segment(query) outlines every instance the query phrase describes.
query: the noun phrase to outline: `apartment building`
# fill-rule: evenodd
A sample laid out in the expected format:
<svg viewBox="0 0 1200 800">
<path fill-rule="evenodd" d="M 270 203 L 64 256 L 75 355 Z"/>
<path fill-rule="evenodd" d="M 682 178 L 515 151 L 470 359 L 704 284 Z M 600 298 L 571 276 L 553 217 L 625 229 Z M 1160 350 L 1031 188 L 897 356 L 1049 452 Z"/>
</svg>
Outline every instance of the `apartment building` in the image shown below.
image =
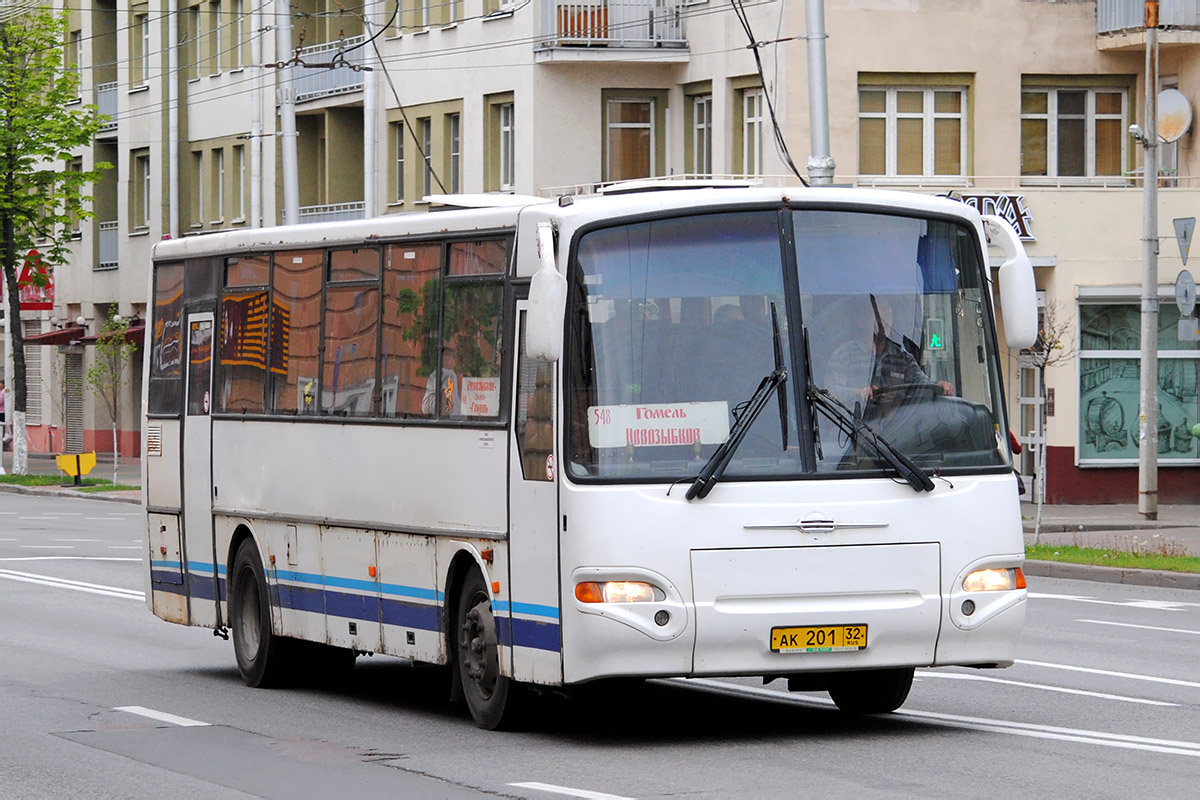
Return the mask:
<svg viewBox="0 0 1200 800">
<path fill-rule="evenodd" d="M 291 206 L 300 224 L 426 210 L 429 196 L 451 193 L 564 194 L 623 179 L 671 175 L 748 176 L 791 182 L 770 116 L 802 172 L 809 153 L 809 73 L 804 0 L 732 3 L 710 0 L 398 0 L 352 5 L 320 0 L 291 3 L 87 0 L 72 8 L 67 57 L 82 65 L 81 102 L 96 102 L 111 120 L 79 162 L 114 164 L 95 191 L 96 219 L 83 222 L 70 264 L 58 269 L 55 308 L 24 314 L 34 386 L 29 417 L 32 452 L 109 448 L 106 424 L 75 380 L 91 359 L 88 343 L 109 311 L 144 320 L 150 251 L 158 239 L 283 222 Z M 1036 448 L 1046 446 L 1049 501 L 1134 501 L 1136 495 L 1138 324 L 1142 241 L 1142 147 L 1126 133 L 1145 108 L 1145 43 L 1141 0 L 830 0 L 825 8 L 830 128 L 837 183 L 957 194 L 981 208 L 1007 216 L 1025 237 L 1046 300 L 1070 319 L 1076 357 L 1047 372 L 1049 424 L 1039 427 L 1037 372 L 1011 352 L 1007 380 L 1013 429 L 1028 446 L 1021 471 L 1033 475 Z M 1160 417 L 1171 429 L 1160 435 L 1160 488 L 1164 502 L 1200 498 L 1200 449 L 1180 432 L 1198 418 L 1196 345 L 1175 340 L 1177 315 L 1169 299 L 1160 310 Z M 1193 107 L 1200 94 L 1200 12 L 1194 3 L 1162 0 L 1159 87 L 1177 89 Z M 1160 233 L 1200 210 L 1200 162 L 1190 131 L 1161 150 Z M 137 452 L 140 377 L 133 380 L 121 422 L 123 452 Z M 1183 263 L 1172 240 L 1161 240 L 1159 279 L 1165 299 Z M 295 195 L 289 198 L 286 150 L 294 108 Z"/>
</svg>

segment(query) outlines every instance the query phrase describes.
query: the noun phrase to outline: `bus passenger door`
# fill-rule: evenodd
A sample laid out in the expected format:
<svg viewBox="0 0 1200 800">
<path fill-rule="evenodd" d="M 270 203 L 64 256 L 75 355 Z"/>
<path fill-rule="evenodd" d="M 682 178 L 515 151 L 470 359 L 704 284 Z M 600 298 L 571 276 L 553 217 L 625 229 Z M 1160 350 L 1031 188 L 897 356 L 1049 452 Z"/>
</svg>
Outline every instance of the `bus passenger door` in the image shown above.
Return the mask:
<svg viewBox="0 0 1200 800">
<path fill-rule="evenodd" d="M 186 327 L 187 365 L 185 415 L 183 429 L 182 489 L 184 572 L 192 624 L 207 625 L 216 623 L 216 604 L 199 606 L 192 600 L 217 601 L 218 565 L 214 563 L 212 531 L 211 411 L 214 317 L 211 312 L 188 314 Z"/>
<path fill-rule="evenodd" d="M 510 443 L 508 577 L 510 624 L 497 620 L 503 645 L 511 643 L 513 678 L 538 683 L 557 683 L 562 681 L 559 581 L 557 470 L 555 448 L 557 429 L 556 365 L 525 358 L 525 301 L 517 302 L 518 313 L 516 374 Z M 506 607 L 501 594 L 499 608 Z"/>
</svg>

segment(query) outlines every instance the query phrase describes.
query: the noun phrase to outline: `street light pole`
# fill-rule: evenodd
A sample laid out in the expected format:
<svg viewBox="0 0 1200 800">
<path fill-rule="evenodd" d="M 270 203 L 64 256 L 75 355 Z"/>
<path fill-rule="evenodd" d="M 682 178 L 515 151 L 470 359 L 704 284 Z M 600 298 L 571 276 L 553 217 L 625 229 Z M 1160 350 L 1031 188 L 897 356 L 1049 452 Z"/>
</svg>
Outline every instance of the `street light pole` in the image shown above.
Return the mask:
<svg viewBox="0 0 1200 800">
<path fill-rule="evenodd" d="M 1158 453 L 1158 265 L 1157 207 L 1158 137 L 1156 113 L 1158 66 L 1158 0 L 1146 0 L 1145 7 L 1146 48 L 1145 132 L 1141 139 L 1144 150 L 1144 210 L 1141 321 L 1138 510 L 1148 520 L 1157 520 L 1158 506 L 1157 457 Z"/>
</svg>

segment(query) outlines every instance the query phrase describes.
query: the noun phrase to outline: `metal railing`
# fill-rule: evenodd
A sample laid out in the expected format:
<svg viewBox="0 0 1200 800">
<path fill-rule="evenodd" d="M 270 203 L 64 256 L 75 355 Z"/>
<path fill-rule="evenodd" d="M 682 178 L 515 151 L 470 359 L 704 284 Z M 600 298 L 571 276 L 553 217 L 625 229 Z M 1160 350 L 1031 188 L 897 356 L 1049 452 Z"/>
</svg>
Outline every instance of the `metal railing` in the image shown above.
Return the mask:
<svg viewBox="0 0 1200 800">
<path fill-rule="evenodd" d="M 1145 13 L 1143 0 L 1097 0 L 1097 34 L 1144 29 Z M 1159 22 L 1162 27 L 1200 28 L 1200 0 L 1160 0 L 1159 9 Z"/>
<path fill-rule="evenodd" d="M 556 0 L 542 0 L 542 15 L 541 26 L 543 47 L 577 46 L 636 47 L 686 47 L 680 0 Z"/>
<path fill-rule="evenodd" d="M 293 89 L 296 93 L 296 103 L 327 96 L 359 91 L 364 87 L 363 69 L 368 48 L 362 47 L 349 51 L 353 46 L 365 43 L 365 36 L 360 35 L 333 42 L 302 48 L 298 54 L 300 64 L 290 67 Z"/>
<path fill-rule="evenodd" d="M 304 224 L 345 220 L 357 220 L 365 218 L 365 202 L 348 202 L 322 205 L 307 206 L 299 208 L 299 223 Z"/>
<path fill-rule="evenodd" d="M 101 124 L 100 131 L 106 131 L 116 129 L 117 125 L 116 119 L 117 111 L 117 82 L 99 84 L 95 86 L 96 96 L 96 103 L 100 114 L 109 118 Z"/>
<path fill-rule="evenodd" d="M 119 263 L 118 258 L 118 221 L 105 221 L 97 223 L 98 247 L 98 256 L 95 268 L 97 270 L 116 269 Z"/>
</svg>

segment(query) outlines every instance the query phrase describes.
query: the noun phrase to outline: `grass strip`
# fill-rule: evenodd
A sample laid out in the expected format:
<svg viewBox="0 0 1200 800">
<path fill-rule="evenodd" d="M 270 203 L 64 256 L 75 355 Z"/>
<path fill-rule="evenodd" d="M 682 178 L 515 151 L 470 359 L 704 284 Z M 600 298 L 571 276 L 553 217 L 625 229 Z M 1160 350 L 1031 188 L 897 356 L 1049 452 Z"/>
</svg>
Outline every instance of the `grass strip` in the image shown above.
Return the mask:
<svg viewBox="0 0 1200 800">
<path fill-rule="evenodd" d="M 31 487 L 56 486 L 73 486 L 73 479 L 55 475 L 22 475 L 6 474 L 0 476 L 0 484 L 7 484 Z M 83 478 L 79 490 L 85 492 L 94 492 L 136 490 L 141 487 L 121 484 L 114 484 L 109 480 L 97 478 Z"/>
<path fill-rule="evenodd" d="M 1192 573 L 1200 573 L 1200 557 L 1181 555 L 1166 555 L 1154 553 L 1137 553 L 1115 548 L 1091 548 L 1069 545 L 1038 544 L 1026 546 L 1026 557 L 1030 559 L 1097 566 L 1159 570 Z"/>
</svg>

